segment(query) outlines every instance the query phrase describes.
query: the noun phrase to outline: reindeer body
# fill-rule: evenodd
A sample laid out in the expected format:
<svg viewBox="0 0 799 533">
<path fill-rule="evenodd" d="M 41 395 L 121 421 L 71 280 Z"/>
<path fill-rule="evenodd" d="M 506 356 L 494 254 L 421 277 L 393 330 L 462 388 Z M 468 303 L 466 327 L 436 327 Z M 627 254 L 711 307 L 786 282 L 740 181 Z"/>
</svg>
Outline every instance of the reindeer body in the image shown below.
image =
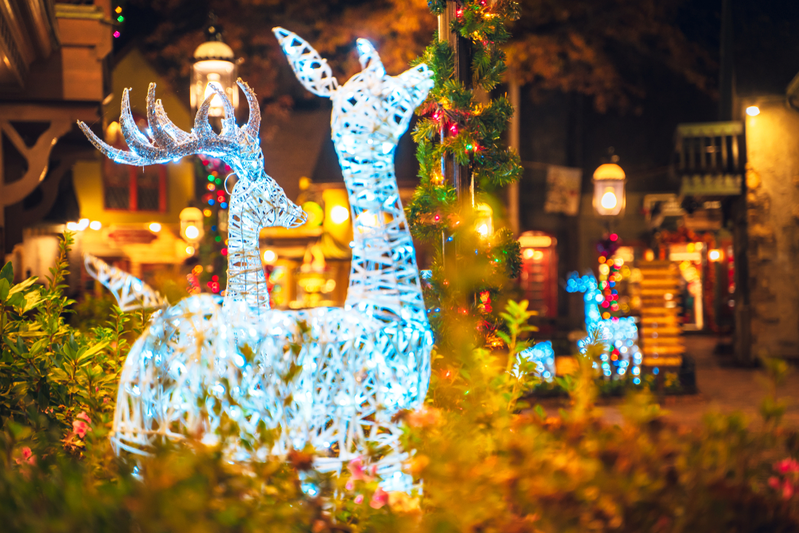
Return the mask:
<svg viewBox="0 0 799 533">
<path fill-rule="evenodd" d="M 577 342 L 581 353 L 585 355 L 587 345 L 591 339 L 592 330 L 599 330 L 601 339 L 608 343 L 608 351 L 601 356 L 600 367 L 604 375 L 609 378 L 613 376 L 623 376 L 629 371 L 633 376 L 634 382 L 639 383 L 640 367 L 643 358 L 637 343 L 638 335 L 637 328 L 632 317 L 602 319 L 599 305 L 604 299 L 593 274 L 588 274 L 581 277 L 576 272 L 572 272 L 567 280 L 566 292 L 581 292 L 584 296 L 586 329 L 590 335 Z"/>
</svg>

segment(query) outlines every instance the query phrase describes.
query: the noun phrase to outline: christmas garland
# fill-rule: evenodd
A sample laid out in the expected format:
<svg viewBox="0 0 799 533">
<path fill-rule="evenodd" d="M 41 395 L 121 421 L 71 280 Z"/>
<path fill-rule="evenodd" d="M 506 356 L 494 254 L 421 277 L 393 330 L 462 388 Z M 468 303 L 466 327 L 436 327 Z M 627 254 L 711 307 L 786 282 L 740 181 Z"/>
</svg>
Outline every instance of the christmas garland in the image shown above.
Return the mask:
<svg viewBox="0 0 799 533">
<path fill-rule="evenodd" d="M 478 215 L 470 207 L 462 208 L 452 184 L 446 182 L 441 172 L 441 158 L 449 156 L 459 165 L 468 166 L 474 179 L 476 203 L 485 201 L 489 193 L 518 180 L 522 171 L 518 155 L 503 143 L 502 136 L 515 110 L 506 95 L 480 103 L 474 92 L 478 88 L 489 95 L 501 81 L 506 70 L 505 55 L 500 46 L 510 38 L 506 25 L 520 16 L 518 3 L 508 0 L 464 0 L 458 3 L 451 29 L 469 41 L 471 48 L 472 89 L 456 79 L 453 51 L 447 42 L 439 42 L 438 35 L 417 62 L 424 62 L 435 74 L 435 84 L 426 101 L 417 111 L 420 118 L 413 133 L 420 167 L 420 183 L 407 209 L 409 224 L 415 238 L 426 243 L 434 250 L 431 276 L 424 289 L 433 327 L 441 334 L 448 313 L 457 313 L 461 321 L 468 314 L 479 320 L 478 329 L 493 329 L 499 322 L 492 300 L 506 290 L 509 280 L 518 277 L 521 268 L 520 247 L 510 230 L 504 228 L 490 235 L 479 235 L 474 227 Z M 448 253 L 448 260 L 469 266 L 468 271 L 460 270 L 457 276 L 448 275 L 444 268 L 444 246 L 447 241 L 457 248 L 456 256 Z M 429 7 L 437 16 L 447 8 L 446 0 L 430 0 Z"/>
</svg>

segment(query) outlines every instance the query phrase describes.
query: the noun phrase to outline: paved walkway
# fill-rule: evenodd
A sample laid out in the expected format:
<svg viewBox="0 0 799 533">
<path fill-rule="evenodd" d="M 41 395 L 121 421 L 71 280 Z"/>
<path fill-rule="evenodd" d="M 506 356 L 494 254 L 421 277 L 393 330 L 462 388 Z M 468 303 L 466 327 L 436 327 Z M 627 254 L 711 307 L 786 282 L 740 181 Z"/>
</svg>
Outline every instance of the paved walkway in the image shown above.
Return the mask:
<svg viewBox="0 0 799 533">
<path fill-rule="evenodd" d="M 668 417 L 676 422 L 692 425 L 700 423 L 704 413 L 712 410 L 728 413 L 738 411 L 744 413 L 755 426 L 763 422 L 759 414 L 759 406 L 766 393 L 763 370 L 731 367 L 725 363 L 731 358 L 713 354 L 719 340 L 718 336 L 686 336 L 686 351 L 694 356 L 696 364 L 696 377 L 699 394 L 681 397 L 666 397 L 663 406 L 669 412 Z M 784 424 L 799 428 L 799 368 L 792 366 L 786 382 L 778 391 L 778 397 L 786 399 L 788 403 L 784 420 Z M 617 407 L 613 405 L 603 406 L 604 417 L 610 421 L 620 421 L 621 417 Z"/>
</svg>

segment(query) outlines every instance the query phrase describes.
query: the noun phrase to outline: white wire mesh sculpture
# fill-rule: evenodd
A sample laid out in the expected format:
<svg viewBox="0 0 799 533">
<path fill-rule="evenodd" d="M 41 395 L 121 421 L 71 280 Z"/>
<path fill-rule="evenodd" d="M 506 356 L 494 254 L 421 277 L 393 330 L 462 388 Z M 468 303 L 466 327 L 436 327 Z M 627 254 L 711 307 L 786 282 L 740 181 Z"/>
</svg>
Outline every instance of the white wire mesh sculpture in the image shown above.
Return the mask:
<svg viewBox="0 0 799 533">
<path fill-rule="evenodd" d="M 585 319 L 586 331 L 590 334 L 585 338 L 577 342 L 580 353 L 585 354 L 593 330 L 598 330 L 602 340 L 608 344 L 608 350 L 601 355 L 599 365 L 605 377 L 624 376 L 628 371 L 632 374 L 634 383 L 640 384 L 640 366 L 642 362 L 642 354 L 637 344 L 638 332 L 633 317 L 602 319 L 599 305 L 604 299 L 594 275 L 590 273 L 580 277 L 577 272 L 572 272 L 568 277 L 566 287 L 567 292 L 579 292 L 584 293 Z"/>
<path fill-rule="evenodd" d="M 223 414 L 239 422 L 241 438 L 254 441 L 260 428 L 279 429 L 287 424 L 280 406 L 291 396 L 290 383 L 283 378 L 296 360 L 290 355 L 285 333 L 264 329 L 264 316 L 269 310 L 268 290 L 258 251 L 258 233 L 262 227 L 277 225 L 294 227 L 305 223 L 306 213 L 287 199 L 279 185 L 265 173 L 259 141 L 260 113 L 255 96 L 248 86 L 239 80 L 250 106 L 249 122 L 240 129 L 235 123 L 232 106 L 222 93 L 226 112 L 221 133 L 215 134 L 207 121 L 212 93 L 199 109 L 191 133 L 181 131 L 168 119 L 159 100 L 155 100 L 155 84 L 149 85 L 147 111 L 152 141 L 138 129 L 131 114 L 127 89 L 123 94 L 120 124 L 130 151 L 116 150 L 98 139 L 84 123 L 78 122 L 80 127 L 97 148 L 119 164 L 144 165 L 167 162 L 192 154 L 203 154 L 224 159 L 238 176 L 230 201 L 229 270 L 230 282 L 222 309 L 218 298 L 205 295 L 191 297 L 153 316 L 145 333 L 132 347 L 124 366 L 119 389 L 112 439 L 116 449 L 145 454 L 159 438 L 178 438 L 186 434 L 205 434 L 210 440 L 221 423 Z M 242 453 L 243 447 L 233 445 L 230 453 Z"/>
<path fill-rule="evenodd" d="M 386 265 L 393 254 L 406 259 L 400 288 L 391 271 L 377 272 L 362 260 L 354 280 L 378 281 L 372 291 L 351 291 L 345 309 L 318 309 L 295 312 L 271 311 L 257 247 L 260 227 L 277 224 L 289 226 L 304 222 L 304 215 L 263 171 L 257 136 L 258 104 L 246 85 L 239 81 L 250 103 L 250 123 L 239 130 L 233 121 L 232 108 L 221 93 L 227 113 L 221 134 L 217 137 L 206 123 L 210 98 L 200 107 L 192 133 L 181 132 L 168 120 L 151 86 L 148 96 L 148 115 L 153 131 L 153 144 L 136 128 L 130 115 L 127 91 L 123 94 L 121 125 L 133 154 L 113 149 L 95 137 L 84 124 L 80 126 L 98 148 L 119 163 L 148 164 L 198 152 L 224 159 L 240 177 L 231 196 L 229 236 L 229 284 L 222 311 L 216 299 L 207 295 L 190 298 L 154 317 L 146 334 L 135 343 L 122 372 L 113 437 L 116 449 L 143 454 L 160 438 L 178 438 L 185 433 L 202 434 L 212 441 L 224 414 L 238 423 L 241 439 L 256 443 L 265 430 L 273 430 L 267 448 L 255 448 L 256 457 L 280 453 L 309 443 L 321 451 L 316 465 L 322 470 L 340 470 L 344 462 L 364 453 L 368 445 L 397 448 L 400 430 L 391 419 L 398 409 L 418 407 L 427 391 L 432 340 L 419 287 L 413 247 L 396 190 L 393 172 L 393 148 L 384 154 L 391 156 L 382 187 L 389 190 L 390 208 L 406 238 L 383 243 L 373 235 L 383 231 L 377 223 L 359 229 L 383 255 L 368 259 Z M 387 480 L 385 488 L 407 488 L 407 481 L 400 472 L 402 453 L 388 454 L 376 467 Z M 420 80 L 408 78 L 409 87 L 399 87 L 419 100 L 398 99 L 405 115 L 403 128 L 395 134 L 394 145 L 408 124 L 413 108 L 430 89 L 413 86 Z M 234 445 L 229 449 L 233 456 L 247 456 L 246 446 Z M 370 205 L 381 202 L 370 196 Z"/>
<path fill-rule="evenodd" d="M 390 426 L 384 419 L 398 409 L 412 409 L 420 406 L 427 392 L 430 374 L 430 355 L 433 343 L 421 289 L 414 247 L 399 195 L 394 166 L 394 152 L 401 136 L 407 130 L 415 108 L 422 103 L 433 86 L 432 73 L 425 65 L 419 65 L 395 77 L 387 75 L 377 52 L 369 41 L 359 38 L 357 45 L 362 70 L 341 86 L 333 76 L 327 63 L 310 44 L 288 30 L 275 27 L 274 32 L 297 78 L 309 91 L 332 100 L 333 106 L 331 121 L 332 136 L 344 177 L 352 213 L 354 239 L 351 245 L 353 255 L 345 310 L 381 322 L 388 337 L 384 342 L 389 351 L 374 353 L 370 362 L 374 369 L 365 375 L 377 381 L 383 390 L 383 410 L 376 419 Z"/>
<path fill-rule="evenodd" d="M 161 294 L 139 279 L 121 270 L 90 254 L 84 254 L 84 264 L 87 272 L 110 291 L 115 298 L 120 309 L 125 312 L 141 309 L 158 309 L 168 307 L 168 302 Z"/>
</svg>

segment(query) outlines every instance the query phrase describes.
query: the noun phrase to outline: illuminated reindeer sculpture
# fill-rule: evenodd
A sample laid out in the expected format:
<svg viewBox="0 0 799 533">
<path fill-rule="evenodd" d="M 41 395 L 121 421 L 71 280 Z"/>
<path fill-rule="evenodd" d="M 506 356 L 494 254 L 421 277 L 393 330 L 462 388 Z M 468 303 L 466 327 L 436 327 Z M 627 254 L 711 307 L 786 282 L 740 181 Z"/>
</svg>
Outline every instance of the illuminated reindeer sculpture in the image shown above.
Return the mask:
<svg viewBox="0 0 799 533">
<path fill-rule="evenodd" d="M 252 438 L 260 422 L 268 428 L 285 428 L 284 400 L 292 393 L 283 377 L 295 362 L 285 347 L 295 340 L 296 328 L 277 329 L 265 319 L 270 308 L 267 287 L 258 251 L 258 235 L 261 228 L 276 225 L 295 227 L 305 223 L 306 214 L 288 199 L 281 188 L 263 169 L 263 158 L 259 142 L 260 112 L 255 95 L 245 83 L 238 81 L 249 102 L 250 113 L 248 123 L 241 128 L 236 125 L 232 106 L 222 92 L 217 90 L 226 110 L 221 133 L 217 135 L 207 121 L 213 94 L 198 109 L 193 130 L 189 133 L 180 130 L 168 119 L 160 101 L 155 99 L 155 85 L 151 83 L 147 98 L 147 113 L 152 141 L 139 130 L 131 114 L 128 90 L 123 91 L 120 125 L 130 151 L 117 150 L 97 138 L 83 122 L 78 125 L 97 148 L 117 163 L 140 166 L 175 161 L 186 155 L 202 154 L 223 159 L 236 173 L 238 180 L 231 195 L 229 221 L 229 284 L 222 308 L 217 297 L 202 295 L 190 297 L 154 315 L 141 338 L 132 347 L 122 371 L 112 438 L 117 449 L 143 455 L 162 437 L 181 439 L 185 433 L 203 434 L 212 441 L 220 421 L 219 412 L 223 411 L 240 424 L 243 438 Z M 265 370 L 260 358 L 266 353 L 270 355 L 270 366 Z"/>
<path fill-rule="evenodd" d="M 429 378 L 429 358 L 432 341 L 419 291 L 419 309 L 424 322 L 410 325 L 396 318 L 375 317 L 368 307 L 360 310 L 335 308 L 288 312 L 270 310 L 258 254 L 258 233 L 261 227 L 276 223 L 292 226 L 304 217 L 280 192 L 277 199 L 269 188 L 257 187 L 257 179 L 279 188 L 257 165 L 235 159 L 253 154 L 256 161 L 263 161 L 251 130 L 236 129 L 231 107 L 221 92 L 227 115 L 219 137 L 206 127 L 209 99 L 201 106 L 192 133 L 180 132 L 167 118 L 151 87 L 148 97 L 148 117 L 154 132 L 153 145 L 138 130 L 129 115 L 127 91 L 123 96 L 121 124 L 133 154 L 112 149 L 81 126 L 98 148 L 119 163 L 145 164 L 169 160 L 189 153 L 173 144 L 188 141 L 196 152 L 223 158 L 240 177 L 230 201 L 229 285 L 222 310 L 211 296 L 190 297 L 154 318 L 146 335 L 135 344 L 122 372 L 113 438 L 117 449 L 145 454 L 158 438 L 180 438 L 186 432 L 205 434 L 205 439 L 213 442 L 220 420 L 211 413 L 222 410 L 239 424 L 242 439 L 255 440 L 260 426 L 280 430 L 270 448 L 258 448 L 256 455 L 277 454 L 310 443 L 323 452 L 316 465 L 322 470 L 340 470 L 343 462 L 364 453 L 368 444 L 396 448 L 400 430 L 391 419 L 398 409 L 417 407 L 424 399 Z M 378 464 L 378 472 L 394 480 L 384 486 L 400 488 L 405 484 L 399 471 L 402 453 L 392 453 Z M 219 140 L 236 136 L 243 148 L 237 150 L 218 149 Z M 250 123 L 257 114 L 257 103 L 245 84 L 240 83 L 250 102 Z M 156 148 L 167 153 L 147 160 L 138 156 Z M 246 456 L 241 447 L 233 447 L 233 456 Z M 197 400 L 204 398 L 206 405 L 197 407 Z M 159 139 L 155 131 L 167 134 Z"/>
<path fill-rule="evenodd" d="M 637 328 L 632 317 L 627 317 L 603 319 L 598 305 L 605 300 L 594 275 L 590 273 L 580 277 L 577 272 L 572 272 L 567 279 L 566 291 L 571 293 L 578 292 L 583 293 L 585 313 L 585 323 L 588 336 L 577 343 L 582 354 L 586 353 L 588 343 L 592 340 L 592 331 L 597 330 L 608 346 L 607 352 L 601 355 L 599 365 L 604 376 L 608 378 L 615 376 L 624 376 L 628 371 L 632 374 L 634 383 L 640 383 L 640 366 L 642 362 L 642 355 L 637 344 L 638 334 Z"/>
<path fill-rule="evenodd" d="M 306 89 L 320 96 L 330 98 L 333 104 L 331 122 L 332 138 L 339 157 L 350 204 L 353 224 L 352 261 L 345 309 L 381 322 L 395 351 L 390 358 L 376 352 L 371 359 L 376 363 L 374 370 L 393 398 L 387 406 L 390 410 L 419 407 L 425 396 L 429 382 L 432 338 L 422 294 L 414 246 L 399 195 L 394 164 L 394 153 L 400 138 L 407 130 L 415 108 L 423 102 L 433 85 L 432 72 L 423 64 L 394 77 L 387 74 L 376 50 L 368 40 L 358 38 L 357 47 L 362 71 L 340 86 L 327 63 L 310 44 L 295 34 L 282 28 L 274 28 L 274 32 L 293 70 Z"/>
</svg>

